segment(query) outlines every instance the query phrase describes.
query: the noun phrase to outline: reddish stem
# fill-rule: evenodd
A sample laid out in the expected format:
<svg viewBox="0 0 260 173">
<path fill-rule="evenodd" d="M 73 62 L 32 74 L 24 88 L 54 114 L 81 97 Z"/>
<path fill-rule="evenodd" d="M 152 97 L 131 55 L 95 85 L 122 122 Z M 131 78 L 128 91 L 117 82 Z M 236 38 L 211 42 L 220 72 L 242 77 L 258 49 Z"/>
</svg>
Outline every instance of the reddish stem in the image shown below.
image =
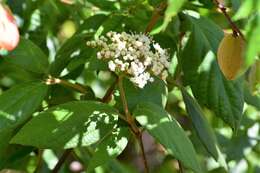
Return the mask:
<svg viewBox="0 0 260 173">
<path fill-rule="evenodd" d="M 245 40 L 245 38 L 243 34 L 237 26 L 232 20 L 230 16 L 228 14 L 226 8 L 223 4 L 219 3 L 218 0 L 213 0 L 217 6 L 223 14 L 229 23 L 233 31 L 234 36 L 238 36 L 238 35 L 242 37 L 243 40 Z"/>
</svg>

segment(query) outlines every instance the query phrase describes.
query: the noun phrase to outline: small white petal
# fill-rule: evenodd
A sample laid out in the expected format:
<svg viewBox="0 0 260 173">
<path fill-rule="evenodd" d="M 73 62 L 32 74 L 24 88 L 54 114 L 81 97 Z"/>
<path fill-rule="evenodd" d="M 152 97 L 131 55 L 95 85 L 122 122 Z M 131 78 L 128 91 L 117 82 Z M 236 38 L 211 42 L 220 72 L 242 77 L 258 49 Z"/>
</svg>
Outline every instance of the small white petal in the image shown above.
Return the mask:
<svg viewBox="0 0 260 173">
<path fill-rule="evenodd" d="M 108 64 L 108 66 L 111 71 L 115 71 L 116 67 L 115 63 L 113 61 L 109 61 Z"/>
</svg>

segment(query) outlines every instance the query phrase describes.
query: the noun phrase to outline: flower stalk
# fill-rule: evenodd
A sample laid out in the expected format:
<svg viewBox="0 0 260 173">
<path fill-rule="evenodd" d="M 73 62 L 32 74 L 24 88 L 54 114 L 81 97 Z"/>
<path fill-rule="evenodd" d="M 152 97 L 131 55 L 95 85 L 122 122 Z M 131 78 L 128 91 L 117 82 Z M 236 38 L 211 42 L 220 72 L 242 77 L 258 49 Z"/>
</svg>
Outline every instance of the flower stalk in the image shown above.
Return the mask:
<svg viewBox="0 0 260 173">
<path fill-rule="evenodd" d="M 138 141 L 141 150 L 143 165 L 144 163 L 145 173 L 149 173 L 149 169 L 147 159 L 146 159 L 144 147 L 142 139 L 142 132 L 138 127 L 135 122 L 135 120 L 129 111 L 125 93 L 123 86 L 123 80 L 124 76 L 122 75 L 119 76 L 118 85 L 121 99 L 124 109 L 124 110 L 128 124 L 129 124 L 130 128 L 134 134 Z"/>
<path fill-rule="evenodd" d="M 166 8 L 167 6 L 167 2 L 162 2 L 154 11 L 151 19 L 149 23 L 146 28 L 145 33 L 148 34 L 153 28 L 156 24 L 160 17 L 163 16 L 163 12 Z"/>
<path fill-rule="evenodd" d="M 71 88 L 81 93 L 86 94 L 88 92 L 86 88 L 83 86 L 79 84 L 75 84 L 65 80 L 63 80 L 59 78 L 55 78 L 51 76 L 49 76 L 47 80 L 44 82 L 48 85 L 60 84 L 67 87 Z"/>
</svg>

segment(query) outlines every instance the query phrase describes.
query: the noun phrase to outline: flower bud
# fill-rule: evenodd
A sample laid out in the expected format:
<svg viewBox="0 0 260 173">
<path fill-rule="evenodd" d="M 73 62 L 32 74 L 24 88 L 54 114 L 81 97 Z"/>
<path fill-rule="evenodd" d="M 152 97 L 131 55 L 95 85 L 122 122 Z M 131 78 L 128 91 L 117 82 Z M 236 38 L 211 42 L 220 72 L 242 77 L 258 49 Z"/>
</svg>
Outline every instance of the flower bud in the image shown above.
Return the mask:
<svg viewBox="0 0 260 173">
<path fill-rule="evenodd" d="M 5 49 L 9 51 L 13 50 L 18 44 L 19 42 L 19 32 L 14 18 L 11 11 L 10 12 L 9 8 L 1 4 L 0 5 L 0 49 Z"/>
</svg>

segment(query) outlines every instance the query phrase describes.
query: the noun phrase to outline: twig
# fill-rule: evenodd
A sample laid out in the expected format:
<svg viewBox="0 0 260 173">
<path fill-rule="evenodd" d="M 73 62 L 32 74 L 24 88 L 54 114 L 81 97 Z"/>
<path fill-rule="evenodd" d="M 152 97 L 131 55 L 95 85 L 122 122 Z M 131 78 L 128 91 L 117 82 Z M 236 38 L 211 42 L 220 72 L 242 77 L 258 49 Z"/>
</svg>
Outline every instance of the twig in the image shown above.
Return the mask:
<svg viewBox="0 0 260 173">
<path fill-rule="evenodd" d="M 138 136 L 138 141 L 141 149 L 142 159 L 142 160 L 144 164 L 145 169 L 145 173 L 149 173 L 149 169 L 148 164 L 145 153 L 143 142 L 142 137 L 142 133 L 139 133 Z"/>
<path fill-rule="evenodd" d="M 232 20 L 230 16 L 227 14 L 226 7 L 222 4 L 217 1 L 219 0 L 213 0 L 214 2 L 223 14 L 225 16 L 231 27 L 235 36 L 239 36 L 237 35 L 241 36 L 242 39 L 245 40 L 245 38 L 243 34 L 237 26 Z"/>
<path fill-rule="evenodd" d="M 65 151 L 60 158 L 58 162 L 55 166 L 53 170 L 52 169 L 52 173 L 58 173 L 58 172 L 62 166 L 63 164 L 66 160 L 69 155 L 72 151 L 74 149 L 69 149 L 65 150 Z"/>
<path fill-rule="evenodd" d="M 179 169 L 180 173 L 185 173 L 184 170 L 183 166 L 179 160 L 177 160 L 178 162 Z"/>
<path fill-rule="evenodd" d="M 62 85 L 73 89 L 84 94 L 86 94 L 88 92 L 86 88 L 83 86 L 79 84 L 70 83 L 70 82 L 57 78 L 55 78 L 51 76 L 49 76 L 49 77 L 45 82 L 47 85 L 60 84 Z"/>
<path fill-rule="evenodd" d="M 115 87 L 118 82 L 118 76 L 114 82 L 107 91 L 104 97 L 103 97 L 101 101 L 104 103 L 106 103 L 110 101 L 111 99 L 111 97 L 115 88 Z"/>
<path fill-rule="evenodd" d="M 127 102 L 125 92 L 123 86 L 123 75 L 120 75 L 118 79 L 118 83 L 120 95 L 124 109 L 124 110 L 128 124 L 129 124 L 130 128 L 135 135 L 139 143 L 141 149 L 142 155 L 142 159 L 145 169 L 145 173 L 149 173 L 149 169 L 147 160 L 145 154 L 144 147 L 142 139 L 142 132 L 137 126 L 134 119 L 130 113 L 129 111 Z"/>
<path fill-rule="evenodd" d="M 125 92 L 123 86 L 123 77 L 125 76 L 121 75 L 118 78 L 118 83 L 120 94 L 121 99 L 124 109 L 124 110 L 127 120 L 131 126 L 134 122 L 134 120 L 131 115 L 129 111 L 127 102 Z"/>
<path fill-rule="evenodd" d="M 34 171 L 34 173 L 40 172 L 39 171 L 41 168 L 43 159 L 42 161 L 42 157 L 43 151 L 42 149 L 38 149 L 37 165 Z"/>
<path fill-rule="evenodd" d="M 145 33 L 148 34 L 152 29 L 157 22 L 158 20 L 162 15 L 162 11 L 164 11 L 166 9 L 167 5 L 167 3 L 166 2 L 162 2 L 155 10 L 151 19 L 149 23 L 146 28 Z"/>
<path fill-rule="evenodd" d="M 128 105 L 125 93 L 123 86 L 123 80 L 124 76 L 122 75 L 121 74 L 118 78 L 118 85 L 121 99 L 124 109 L 124 110 L 126 117 L 127 122 L 134 134 L 139 134 L 140 132 L 139 128 L 137 127 L 135 123 L 135 119 L 132 116 L 129 111 Z"/>
</svg>

